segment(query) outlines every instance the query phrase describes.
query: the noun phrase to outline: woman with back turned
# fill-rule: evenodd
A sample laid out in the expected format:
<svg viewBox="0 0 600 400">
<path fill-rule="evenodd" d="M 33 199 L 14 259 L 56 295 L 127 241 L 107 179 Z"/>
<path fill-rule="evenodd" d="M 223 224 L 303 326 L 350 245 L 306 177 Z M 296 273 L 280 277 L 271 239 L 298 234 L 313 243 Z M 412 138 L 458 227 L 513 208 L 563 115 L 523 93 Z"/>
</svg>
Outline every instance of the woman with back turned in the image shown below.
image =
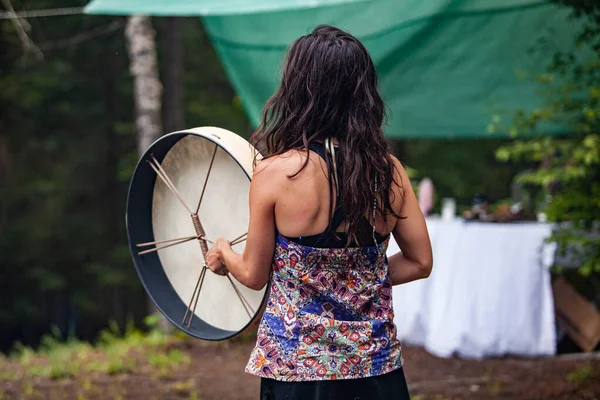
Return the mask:
<svg viewBox="0 0 600 400">
<path fill-rule="evenodd" d="M 391 286 L 428 277 L 432 267 L 431 247 L 425 222 L 405 171 L 399 161 L 389 153 L 382 131 L 384 104 L 378 92 L 376 71 L 366 48 L 350 34 L 330 26 L 319 26 L 311 34 L 301 37 L 293 43 L 287 56 L 280 87 L 266 104 L 261 124 L 250 140 L 265 155 L 255 168 L 250 190 L 250 220 L 246 246 L 243 254 L 234 253 L 227 241 L 219 238 L 207 256 L 208 267 L 217 274 L 230 273 L 244 285 L 257 290 L 270 282 L 268 302 L 258 330 L 257 342 L 245 371 L 261 378 L 261 399 L 409 399 L 403 372 L 401 352 L 393 319 Z M 388 258 L 385 254 L 391 232 L 403 252 Z"/>
</svg>

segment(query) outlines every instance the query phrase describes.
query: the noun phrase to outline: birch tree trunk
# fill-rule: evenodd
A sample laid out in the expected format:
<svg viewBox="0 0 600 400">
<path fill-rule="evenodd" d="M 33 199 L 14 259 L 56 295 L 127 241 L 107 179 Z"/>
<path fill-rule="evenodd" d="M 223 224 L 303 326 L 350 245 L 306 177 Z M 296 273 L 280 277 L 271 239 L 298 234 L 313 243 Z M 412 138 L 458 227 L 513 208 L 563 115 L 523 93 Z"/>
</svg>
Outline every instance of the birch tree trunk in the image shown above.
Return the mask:
<svg viewBox="0 0 600 400">
<path fill-rule="evenodd" d="M 130 62 L 130 72 L 134 79 L 134 93 L 135 117 L 137 136 L 137 150 L 140 157 L 148 149 L 151 144 L 163 134 L 161 115 L 162 95 L 162 85 L 160 81 L 157 63 L 157 54 L 155 38 L 156 34 L 152 26 L 151 17 L 135 15 L 129 17 L 125 32 Z M 161 315 L 160 325 L 165 331 L 170 331 L 172 327 L 165 317 Z M 152 302 L 148 300 L 149 313 L 156 313 L 157 309 Z"/>
<path fill-rule="evenodd" d="M 129 17 L 125 31 L 130 61 L 130 72 L 134 78 L 135 123 L 136 122 L 138 153 L 140 157 L 152 143 L 163 134 L 161 115 L 162 86 L 159 78 L 155 37 L 155 32 L 152 26 L 150 17 L 135 15 Z"/>
</svg>

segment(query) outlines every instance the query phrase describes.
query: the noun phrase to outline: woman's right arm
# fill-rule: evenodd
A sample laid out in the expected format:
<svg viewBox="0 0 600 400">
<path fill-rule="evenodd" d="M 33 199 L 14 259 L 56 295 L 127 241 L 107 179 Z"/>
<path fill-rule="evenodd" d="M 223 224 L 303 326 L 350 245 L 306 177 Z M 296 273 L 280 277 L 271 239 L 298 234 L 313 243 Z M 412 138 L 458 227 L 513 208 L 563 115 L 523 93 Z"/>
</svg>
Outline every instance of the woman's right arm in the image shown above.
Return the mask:
<svg viewBox="0 0 600 400">
<path fill-rule="evenodd" d="M 398 219 L 393 229 L 392 233 L 400 248 L 400 252 L 388 258 L 389 272 L 393 286 L 428 277 L 432 270 L 433 258 L 431 244 L 424 217 L 422 213 L 408 176 L 401 164 L 396 158 L 392 157 L 396 167 L 397 174 L 396 179 L 403 186 L 393 191 L 396 195 L 395 204 L 399 198 L 401 202 L 399 215 L 404 218 Z"/>
</svg>

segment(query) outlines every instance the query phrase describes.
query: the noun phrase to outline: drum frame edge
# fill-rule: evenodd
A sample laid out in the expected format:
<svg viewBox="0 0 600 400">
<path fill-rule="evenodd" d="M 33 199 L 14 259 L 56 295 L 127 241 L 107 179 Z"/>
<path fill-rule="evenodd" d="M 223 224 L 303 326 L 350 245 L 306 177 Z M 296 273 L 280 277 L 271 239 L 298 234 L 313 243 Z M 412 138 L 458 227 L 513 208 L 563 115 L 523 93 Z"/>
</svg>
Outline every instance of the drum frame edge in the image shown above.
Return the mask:
<svg viewBox="0 0 600 400">
<path fill-rule="evenodd" d="M 238 331 L 227 331 L 213 326 L 202 320 L 194 314 L 193 323 L 201 323 L 209 331 L 225 333 L 221 336 L 213 335 L 202 335 L 189 329 L 166 311 L 149 288 L 145 278 L 145 273 L 141 270 L 144 266 L 137 263 L 142 261 L 137 253 L 139 250 L 133 242 L 130 220 L 132 208 L 133 191 L 136 182 L 136 178 L 143 168 L 147 167 L 145 162 L 153 153 L 157 146 L 170 139 L 174 141 L 160 158 L 161 163 L 168 151 L 180 140 L 189 135 L 199 136 L 214 143 L 230 156 L 244 172 L 251 182 L 252 177 L 254 154 L 260 156 L 255 148 L 243 138 L 233 132 L 217 127 L 198 127 L 174 132 L 162 136 L 151 144 L 138 161 L 131 179 L 128 191 L 125 217 L 125 221 L 130 252 L 138 276 L 146 293 L 159 312 L 177 328 L 196 338 L 209 341 L 218 341 L 230 339 L 248 330 L 261 316 L 264 310 L 269 291 L 269 283 L 265 288 L 259 307 L 253 317 Z M 234 138 L 233 145 L 224 143 L 219 133 Z M 149 237 L 150 241 L 154 241 L 154 233 L 150 228 Z M 178 296 L 173 286 L 169 287 L 179 299 L 185 304 Z M 152 173 L 153 177 L 152 188 L 156 179 L 156 174 Z M 245 147 L 251 151 L 244 151 L 242 147 Z M 154 253 L 153 257 L 158 258 L 158 254 Z M 149 225 L 152 226 L 151 216 Z"/>
</svg>

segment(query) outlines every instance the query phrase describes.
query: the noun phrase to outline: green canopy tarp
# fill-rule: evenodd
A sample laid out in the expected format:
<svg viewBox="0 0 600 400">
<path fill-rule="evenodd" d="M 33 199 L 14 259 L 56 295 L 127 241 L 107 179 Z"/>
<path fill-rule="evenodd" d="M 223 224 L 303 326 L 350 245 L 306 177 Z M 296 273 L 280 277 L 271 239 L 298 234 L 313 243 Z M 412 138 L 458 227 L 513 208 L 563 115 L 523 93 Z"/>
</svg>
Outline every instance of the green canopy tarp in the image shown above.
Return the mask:
<svg viewBox="0 0 600 400">
<path fill-rule="evenodd" d="M 378 70 L 382 94 L 390 110 L 389 124 L 385 129 L 387 136 L 403 138 L 489 137 L 486 128 L 494 115 L 499 114 L 508 119 L 514 110 L 537 108 L 543 101 L 533 77 L 549 64 L 555 51 L 572 47 L 579 28 L 574 20 L 568 18 L 569 10 L 548 2 L 535 0 L 470 0 L 378 0 L 332 5 L 335 1 L 296 1 L 296 9 L 280 11 L 275 4 L 287 2 L 257 0 L 253 2 L 216 0 L 179 2 L 135 0 L 95 0 L 87 7 L 89 13 L 135 13 L 157 15 L 175 14 L 180 15 L 206 15 L 203 20 L 218 54 L 252 122 L 257 125 L 262 105 L 278 86 L 282 58 L 290 43 L 299 36 L 308 33 L 315 26 L 324 22 L 347 30 L 361 39 L 369 50 Z M 234 15 L 222 11 L 226 4 L 265 4 L 263 11 Z M 549 39 L 553 46 L 545 52 L 529 50 L 543 38 Z M 564 133 L 565 127 L 548 125 L 542 131 L 547 134 Z M 206 4 L 222 4 L 213 12 L 207 11 Z M 309 3 L 315 7 L 304 8 Z"/>
<path fill-rule="evenodd" d="M 297 9 L 318 7 L 363 1 L 368 0 L 179 0 L 175 1 L 171 0 L 92 0 L 85 9 L 85 13 L 96 14 L 113 14 L 122 15 L 134 14 L 164 16 L 190 16 L 223 15 L 243 14 L 265 12 L 298 10 Z"/>
</svg>

